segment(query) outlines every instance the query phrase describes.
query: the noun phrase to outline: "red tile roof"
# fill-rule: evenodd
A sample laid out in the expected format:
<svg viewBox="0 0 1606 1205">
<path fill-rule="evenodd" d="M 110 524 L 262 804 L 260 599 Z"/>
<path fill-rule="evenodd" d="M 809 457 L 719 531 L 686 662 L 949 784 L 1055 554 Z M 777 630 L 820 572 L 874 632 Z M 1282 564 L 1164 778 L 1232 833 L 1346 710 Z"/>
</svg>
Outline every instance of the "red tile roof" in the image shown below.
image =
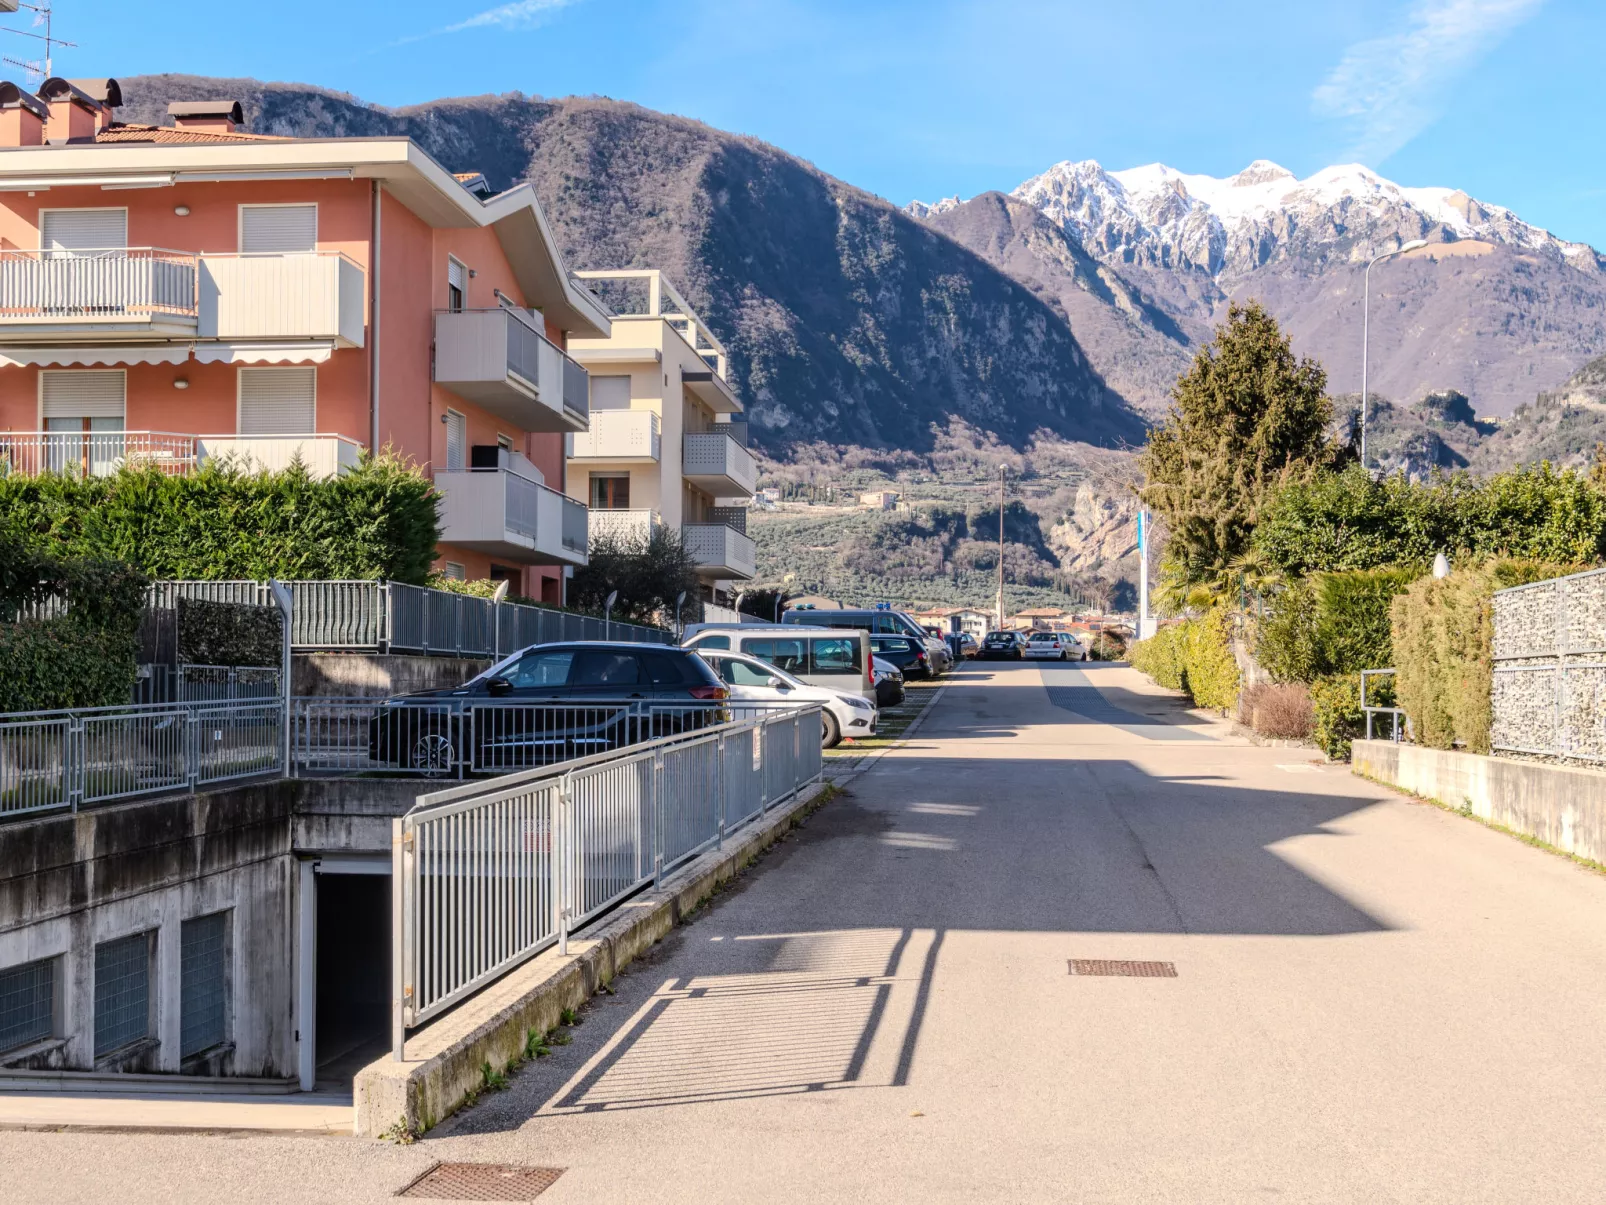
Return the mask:
<svg viewBox="0 0 1606 1205">
<path fill-rule="evenodd" d="M 282 140 L 279 136 L 201 129 L 185 129 L 177 127 L 123 124 L 118 123 L 97 132 L 96 143 L 149 143 L 172 144 L 220 143 L 249 141 Z"/>
</svg>

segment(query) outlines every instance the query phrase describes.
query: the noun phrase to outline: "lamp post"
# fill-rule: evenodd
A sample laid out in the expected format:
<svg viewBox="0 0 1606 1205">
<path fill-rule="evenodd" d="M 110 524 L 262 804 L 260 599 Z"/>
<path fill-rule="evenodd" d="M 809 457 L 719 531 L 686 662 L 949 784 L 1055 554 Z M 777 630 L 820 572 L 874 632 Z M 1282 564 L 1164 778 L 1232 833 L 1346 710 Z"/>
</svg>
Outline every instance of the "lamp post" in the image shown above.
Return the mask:
<svg viewBox="0 0 1606 1205">
<path fill-rule="evenodd" d="M 1369 276 L 1371 268 L 1377 263 L 1393 256 L 1419 249 L 1428 245 L 1428 240 L 1418 239 L 1407 242 L 1395 249 L 1382 253 L 1369 261 L 1363 274 L 1363 333 L 1361 433 L 1360 460 L 1361 467 L 1365 470 L 1367 459 L 1366 445 L 1367 439 L 1368 400 L 1367 366 L 1369 345 Z"/>
<path fill-rule="evenodd" d="M 618 590 L 614 590 L 607 595 L 604 602 L 605 640 L 611 640 L 611 611 L 617 599 Z"/>
<path fill-rule="evenodd" d="M 675 626 L 677 642 L 683 637 L 683 628 L 681 622 L 682 607 L 686 598 L 686 591 L 682 590 L 677 595 L 675 605 Z M 736 600 L 739 606 L 740 597 Z"/>
</svg>

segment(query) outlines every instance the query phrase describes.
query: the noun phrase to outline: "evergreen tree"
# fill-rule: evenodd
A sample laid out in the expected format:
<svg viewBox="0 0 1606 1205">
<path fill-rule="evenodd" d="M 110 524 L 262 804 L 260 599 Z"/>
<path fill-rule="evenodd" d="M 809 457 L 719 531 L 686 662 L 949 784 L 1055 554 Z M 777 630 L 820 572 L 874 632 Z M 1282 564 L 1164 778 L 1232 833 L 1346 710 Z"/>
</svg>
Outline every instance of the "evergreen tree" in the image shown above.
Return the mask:
<svg viewBox="0 0 1606 1205">
<path fill-rule="evenodd" d="M 1164 423 L 1152 433 L 1140 460 L 1146 478 L 1142 499 L 1162 519 L 1169 536 L 1161 569 L 1167 584 L 1177 593 L 1202 583 L 1221 581 L 1246 551 L 1262 504 L 1277 486 L 1313 467 L 1331 462 L 1337 453 L 1327 431 L 1333 415 L 1323 368 L 1314 360 L 1296 357 L 1273 317 L 1256 302 L 1230 305 L 1227 320 L 1210 345 L 1202 349 L 1173 391 L 1173 405 Z"/>
</svg>

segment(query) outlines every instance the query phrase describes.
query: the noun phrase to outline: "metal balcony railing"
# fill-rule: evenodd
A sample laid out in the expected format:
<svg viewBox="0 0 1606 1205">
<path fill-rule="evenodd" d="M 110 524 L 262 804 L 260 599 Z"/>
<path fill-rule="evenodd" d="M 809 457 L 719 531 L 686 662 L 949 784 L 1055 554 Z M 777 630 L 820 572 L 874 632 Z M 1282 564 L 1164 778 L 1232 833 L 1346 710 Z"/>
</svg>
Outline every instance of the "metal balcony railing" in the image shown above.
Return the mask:
<svg viewBox="0 0 1606 1205">
<path fill-rule="evenodd" d="M 732 579 L 752 578 L 756 573 L 756 545 L 750 537 L 723 523 L 695 523 L 682 525 L 682 542 L 699 567 Z"/>
<path fill-rule="evenodd" d="M 715 492 L 745 495 L 751 495 L 756 487 L 756 464 L 750 451 L 729 434 L 717 431 L 685 433 L 683 448 L 683 473 L 686 477 L 709 482 Z"/>
<path fill-rule="evenodd" d="M 655 412 L 643 410 L 602 410 L 591 413 L 588 431 L 570 434 L 567 456 L 574 459 L 629 460 L 646 460 L 657 461 L 661 459 L 660 418 Z"/>
<path fill-rule="evenodd" d="M 645 543 L 662 523 L 659 513 L 651 509 L 632 509 L 610 510 L 592 509 L 589 513 L 590 536 L 593 540 L 602 537 L 629 543 Z"/>
<path fill-rule="evenodd" d="M 101 431 L 79 432 L 46 431 L 42 432 L 0 432 L 0 475 L 13 473 L 31 477 L 50 472 L 92 477 L 108 475 L 124 467 L 153 467 L 171 475 L 187 475 L 209 460 L 227 461 L 247 472 L 284 470 L 298 459 L 314 477 L 331 477 L 358 464 L 363 445 L 340 435 L 198 435 L 149 431 Z"/>
<path fill-rule="evenodd" d="M 85 318 L 134 318 L 162 314 L 195 317 L 199 309 L 197 255 L 167 249 L 146 247 L 58 251 L 0 250 L 0 323 L 14 319 Z"/>
</svg>

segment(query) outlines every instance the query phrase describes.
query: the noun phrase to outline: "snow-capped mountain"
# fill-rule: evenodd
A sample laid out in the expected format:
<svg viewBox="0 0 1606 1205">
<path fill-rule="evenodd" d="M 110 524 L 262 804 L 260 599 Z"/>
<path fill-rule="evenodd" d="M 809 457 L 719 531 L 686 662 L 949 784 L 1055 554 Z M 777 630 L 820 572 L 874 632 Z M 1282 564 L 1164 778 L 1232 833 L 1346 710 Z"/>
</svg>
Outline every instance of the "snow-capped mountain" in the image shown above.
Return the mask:
<svg viewBox="0 0 1606 1205">
<path fill-rule="evenodd" d="M 1111 173 L 1093 160 L 1062 162 L 1021 184 L 1012 195 L 1038 209 L 1104 262 L 1168 269 L 1199 269 L 1214 277 L 1239 277 L 1276 260 L 1297 259 L 1315 267 L 1337 262 L 1359 262 L 1408 240 L 1423 238 L 1436 243 L 1475 240 L 1512 247 L 1593 272 L 1601 270 L 1601 258 L 1587 245 L 1563 241 L 1504 208 L 1479 201 L 1456 189 L 1403 187 L 1358 164 L 1329 167 L 1301 180 L 1277 164 L 1260 159 L 1230 178 L 1184 173 L 1159 163 Z M 917 218 L 954 208 L 956 198 L 928 206 L 918 203 L 908 208 Z"/>
</svg>

